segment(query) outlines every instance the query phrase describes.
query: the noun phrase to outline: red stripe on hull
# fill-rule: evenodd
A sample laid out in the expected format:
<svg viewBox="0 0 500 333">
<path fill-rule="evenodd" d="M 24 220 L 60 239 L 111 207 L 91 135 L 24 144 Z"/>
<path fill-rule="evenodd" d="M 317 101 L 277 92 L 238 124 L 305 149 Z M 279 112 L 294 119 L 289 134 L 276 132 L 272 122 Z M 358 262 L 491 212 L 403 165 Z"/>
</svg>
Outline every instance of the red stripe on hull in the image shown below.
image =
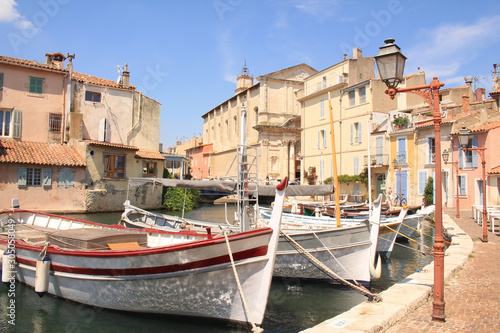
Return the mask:
<svg viewBox="0 0 500 333">
<path fill-rule="evenodd" d="M 150 274 L 170 273 L 199 268 L 207 267 L 230 262 L 229 254 L 223 256 L 215 257 L 187 263 L 153 267 L 130 268 L 126 269 L 100 269 L 84 268 L 63 266 L 51 264 L 51 270 L 57 272 L 80 274 L 88 275 L 111 276 L 145 275 Z M 267 255 L 268 245 L 239 252 L 232 254 L 235 261 Z M 17 260 L 20 264 L 24 264 L 29 266 L 36 267 L 36 262 L 34 261 L 18 257 Z"/>
</svg>

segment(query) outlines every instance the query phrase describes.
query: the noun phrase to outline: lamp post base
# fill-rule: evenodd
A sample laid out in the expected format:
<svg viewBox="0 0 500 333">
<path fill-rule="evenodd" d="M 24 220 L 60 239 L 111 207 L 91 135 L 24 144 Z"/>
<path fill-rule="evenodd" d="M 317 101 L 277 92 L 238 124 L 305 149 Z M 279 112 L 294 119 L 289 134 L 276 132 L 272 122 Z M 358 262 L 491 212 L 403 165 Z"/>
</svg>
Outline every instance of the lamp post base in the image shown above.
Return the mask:
<svg viewBox="0 0 500 333">
<path fill-rule="evenodd" d="M 445 304 L 446 303 L 442 302 L 433 301 L 433 307 L 432 320 L 435 321 L 445 322 L 446 321 L 445 310 Z"/>
</svg>

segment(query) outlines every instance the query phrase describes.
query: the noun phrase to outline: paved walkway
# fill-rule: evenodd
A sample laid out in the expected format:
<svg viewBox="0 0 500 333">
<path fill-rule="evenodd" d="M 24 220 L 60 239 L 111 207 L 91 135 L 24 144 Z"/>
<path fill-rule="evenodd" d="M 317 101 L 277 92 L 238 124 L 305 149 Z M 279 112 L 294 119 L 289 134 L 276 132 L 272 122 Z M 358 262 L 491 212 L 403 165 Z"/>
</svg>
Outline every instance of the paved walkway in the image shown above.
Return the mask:
<svg viewBox="0 0 500 333">
<path fill-rule="evenodd" d="M 482 228 L 472 219 L 470 210 L 460 210 L 460 218 L 456 218 L 456 210 L 445 209 L 444 213 L 448 214 L 458 226 L 470 236 L 473 241 L 473 252 L 468 261 L 445 286 L 445 307 L 446 321 L 442 323 L 431 320 L 432 308 L 432 298 L 412 313 L 406 316 L 395 325 L 388 329 L 387 333 L 417 332 L 500 332 L 500 234 L 488 231 L 488 243 L 482 243 Z"/>
<path fill-rule="evenodd" d="M 444 294 L 446 322 L 431 321 L 432 305 L 433 263 L 423 268 L 421 272 L 415 273 L 382 293 L 383 303 L 363 303 L 340 315 L 302 332 L 310 333 L 361 332 L 386 332 L 390 333 L 415 332 L 500 332 L 500 233 L 488 232 L 488 243 L 482 243 L 482 228 L 471 218 L 471 210 L 462 210 L 460 219 L 455 217 L 456 211 L 452 209 L 444 209 L 443 223 L 445 228 L 456 234 L 445 256 L 445 290 Z"/>
</svg>

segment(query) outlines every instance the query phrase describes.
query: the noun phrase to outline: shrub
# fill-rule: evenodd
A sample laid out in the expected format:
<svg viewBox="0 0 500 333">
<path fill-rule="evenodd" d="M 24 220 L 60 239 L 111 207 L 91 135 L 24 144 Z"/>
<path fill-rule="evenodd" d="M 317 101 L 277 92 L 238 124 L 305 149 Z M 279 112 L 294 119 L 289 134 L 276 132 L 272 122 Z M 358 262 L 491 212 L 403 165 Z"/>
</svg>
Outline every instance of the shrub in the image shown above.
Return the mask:
<svg viewBox="0 0 500 333">
<path fill-rule="evenodd" d="M 424 201 L 425 205 L 430 205 L 433 203 L 434 195 L 434 181 L 432 177 L 429 177 L 427 183 L 427 184 L 424 190 Z"/>
</svg>

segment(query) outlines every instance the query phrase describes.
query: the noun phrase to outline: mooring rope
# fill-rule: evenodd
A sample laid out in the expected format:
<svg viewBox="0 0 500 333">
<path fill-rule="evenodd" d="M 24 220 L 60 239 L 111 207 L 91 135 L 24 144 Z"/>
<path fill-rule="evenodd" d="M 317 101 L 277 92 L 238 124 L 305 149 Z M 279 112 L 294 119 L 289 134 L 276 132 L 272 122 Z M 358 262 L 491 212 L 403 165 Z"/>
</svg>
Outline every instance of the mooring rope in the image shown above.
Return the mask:
<svg viewBox="0 0 500 333">
<path fill-rule="evenodd" d="M 413 247 L 403 245 L 395 241 L 395 245 L 398 245 L 405 248 L 415 251 L 424 255 L 428 255 L 433 253 L 427 252 L 425 252 L 417 249 L 411 248 Z M 391 240 L 381 237 L 378 238 L 384 240 L 391 242 Z"/>
<path fill-rule="evenodd" d="M 254 322 L 251 314 L 248 307 L 239 278 L 237 272 L 235 264 L 233 258 L 226 229 L 224 229 L 224 235 L 228 251 L 229 256 L 231 261 L 231 264 L 238 288 L 244 307 L 245 312 L 247 315 L 250 321 L 249 321 L 252 326 L 252 332 L 259 333 L 264 331 L 263 329 L 257 326 Z"/>
<path fill-rule="evenodd" d="M 295 241 L 287 234 L 281 229 L 281 234 L 283 234 L 286 239 L 302 254 L 306 256 L 312 263 L 324 271 L 331 276 L 339 280 L 348 286 L 359 292 L 368 298 L 369 301 L 373 302 L 378 302 L 382 301 L 381 295 L 374 294 L 369 291 L 364 287 L 355 285 L 344 279 L 334 272 L 312 255 Z"/>
<path fill-rule="evenodd" d="M 360 286 L 360 285 L 356 280 L 350 273 L 342 264 L 333 254 L 319 238 L 314 231 L 314 229 L 313 231 L 309 225 L 310 232 L 311 231 L 315 237 L 328 252 L 336 261 L 339 265 L 349 276 L 355 283 L 356 285 Z"/>
<path fill-rule="evenodd" d="M 385 227 L 399 235 L 406 238 L 410 241 L 417 242 L 416 240 L 409 237 L 392 228 L 387 225 L 384 225 L 384 227 Z M 433 250 L 425 244 L 422 244 L 425 248 L 430 250 L 431 251 Z"/>
</svg>

